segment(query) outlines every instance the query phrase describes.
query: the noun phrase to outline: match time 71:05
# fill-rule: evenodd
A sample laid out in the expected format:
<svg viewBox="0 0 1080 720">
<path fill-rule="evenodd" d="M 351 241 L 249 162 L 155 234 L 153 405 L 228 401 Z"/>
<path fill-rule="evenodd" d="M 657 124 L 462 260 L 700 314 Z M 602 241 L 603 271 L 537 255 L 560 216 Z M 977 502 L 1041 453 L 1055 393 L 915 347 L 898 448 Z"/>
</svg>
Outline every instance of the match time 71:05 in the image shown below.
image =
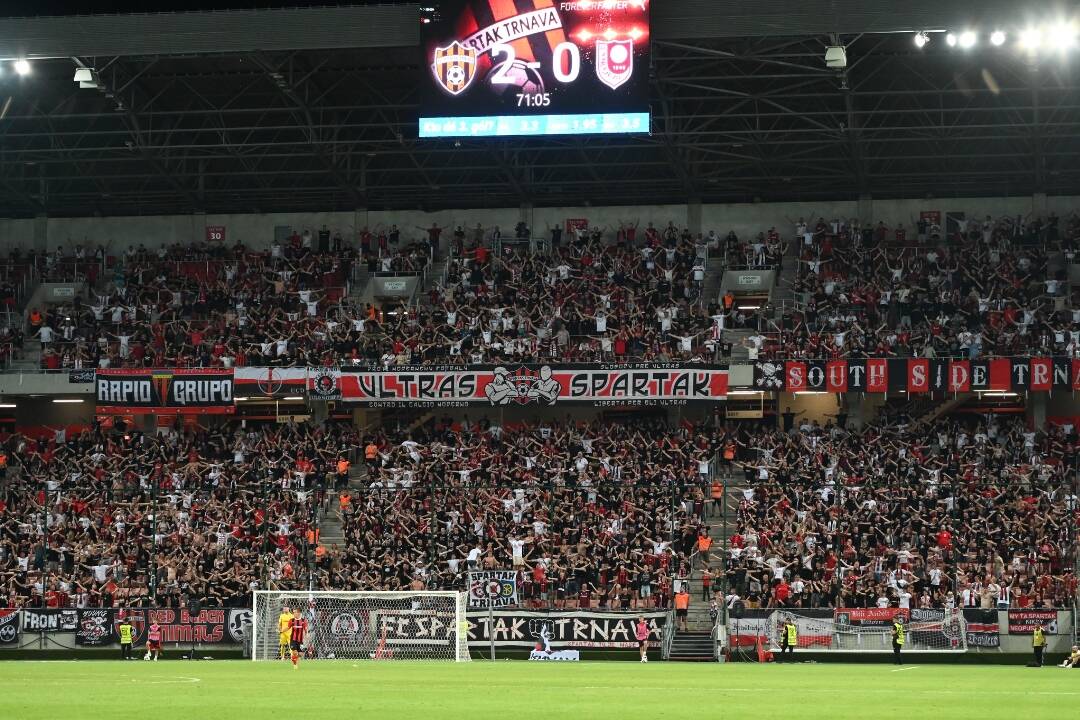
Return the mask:
<svg viewBox="0 0 1080 720">
<path fill-rule="evenodd" d="M 546 107 L 551 105 L 550 93 L 517 93 L 517 107 Z"/>
</svg>

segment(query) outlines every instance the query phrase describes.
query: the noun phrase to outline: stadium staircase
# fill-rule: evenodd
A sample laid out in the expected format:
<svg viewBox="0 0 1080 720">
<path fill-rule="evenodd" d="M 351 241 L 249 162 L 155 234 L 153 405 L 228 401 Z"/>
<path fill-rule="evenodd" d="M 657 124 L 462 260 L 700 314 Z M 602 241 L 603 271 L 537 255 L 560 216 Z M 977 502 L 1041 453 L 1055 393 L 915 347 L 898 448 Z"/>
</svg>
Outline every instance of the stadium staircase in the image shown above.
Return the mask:
<svg viewBox="0 0 1080 720">
<path fill-rule="evenodd" d="M 320 540 L 325 545 L 341 549 L 345 541 L 341 520 L 338 510 L 338 492 L 328 493 L 327 499 L 320 511 Z M 346 489 L 352 492 L 356 498 L 356 492 L 366 485 L 367 469 L 365 464 L 360 463 L 355 465 L 350 469 L 348 485 Z"/>
<path fill-rule="evenodd" d="M 690 632 L 677 631 L 673 639 L 668 661 L 697 662 L 711 662 L 716 660 L 714 645 L 711 633 L 698 631 Z"/>
<path fill-rule="evenodd" d="M 930 424 L 940 417 L 965 404 L 968 399 L 967 395 L 955 395 L 937 402 L 913 419 L 913 426 L 917 426 Z"/>
<path fill-rule="evenodd" d="M 706 304 L 714 303 L 719 304 L 721 295 L 720 290 L 725 266 L 726 262 L 722 254 L 717 251 L 712 251 L 707 259 L 705 276 L 702 287 L 702 298 Z"/>
</svg>

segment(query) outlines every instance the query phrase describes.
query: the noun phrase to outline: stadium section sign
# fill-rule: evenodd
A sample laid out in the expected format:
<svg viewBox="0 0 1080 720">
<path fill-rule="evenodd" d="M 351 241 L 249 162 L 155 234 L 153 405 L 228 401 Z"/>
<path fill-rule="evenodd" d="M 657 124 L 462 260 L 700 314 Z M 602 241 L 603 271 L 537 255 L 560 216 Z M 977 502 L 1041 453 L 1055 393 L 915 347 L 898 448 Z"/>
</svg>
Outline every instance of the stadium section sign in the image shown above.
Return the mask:
<svg viewBox="0 0 1080 720">
<path fill-rule="evenodd" d="M 492 608 L 516 605 L 518 601 L 517 576 L 516 571 L 510 570 L 494 570 L 490 571 L 479 571 L 469 573 L 469 582 L 468 595 L 470 608 Z"/>
<path fill-rule="evenodd" d="M 99 412 L 147 414 L 228 414 L 235 411 L 232 370 L 197 369 L 193 370 L 104 370 L 96 371 L 96 399 Z"/>
<path fill-rule="evenodd" d="M 420 138 L 641 133 L 649 132 L 650 0 L 614 0 L 607 2 L 585 0 L 444 0 L 434 21 L 423 26 L 422 94 L 419 133 Z"/>
<path fill-rule="evenodd" d="M 862 392 L 879 393 L 904 391 L 910 393 L 992 391 L 1031 392 L 1048 392 L 1054 390 L 1080 391 L 1080 360 L 1062 357 L 1034 357 L 1030 358 L 999 358 L 980 360 L 957 360 L 918 358 L 896 359 L 875 358 L 844 360 L 795 360 L 759 361 L 754 363 L 753 387 L 758 390 L 797 392 L 815 391 L 834 392 Z"/>
</svg>

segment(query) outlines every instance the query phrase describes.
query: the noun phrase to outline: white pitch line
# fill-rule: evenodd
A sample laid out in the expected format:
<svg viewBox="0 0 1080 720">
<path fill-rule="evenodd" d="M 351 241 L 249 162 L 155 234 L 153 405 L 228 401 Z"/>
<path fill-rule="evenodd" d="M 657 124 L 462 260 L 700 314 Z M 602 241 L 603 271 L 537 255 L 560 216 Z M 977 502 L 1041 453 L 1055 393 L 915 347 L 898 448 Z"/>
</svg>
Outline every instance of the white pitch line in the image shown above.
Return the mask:
<svg viewBox="0 0 1080 720">
<path fill-rule="evenodd" d="M 899 672 L 918 668 L 921 666 L 908 666 L 906 667 L 898 668 L 891 671 L 892 672 Z"/>
<path fill-rule="evenodd" d="M 139 678 L 131 678 L 131 683 L 152 685 L 153 684 L 192 684 L 201 682 L 200 678 L 188 676 L 177 676 L 173 678 L 153 680 L 147 680 Z"/>
</svg>

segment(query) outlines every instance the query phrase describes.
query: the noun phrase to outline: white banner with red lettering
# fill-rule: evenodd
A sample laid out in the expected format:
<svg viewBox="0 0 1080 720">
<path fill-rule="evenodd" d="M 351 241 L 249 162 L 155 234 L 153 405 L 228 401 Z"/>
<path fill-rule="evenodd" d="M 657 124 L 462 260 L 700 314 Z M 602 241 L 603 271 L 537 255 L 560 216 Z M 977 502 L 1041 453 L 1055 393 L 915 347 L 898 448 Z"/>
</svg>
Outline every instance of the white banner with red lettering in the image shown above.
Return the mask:
<svg viewBox="0 0 1080 720">
<path fill-rule="evenodd" d="M 701 364 L 666 364 L 587 365 L 423 366 L 396 367 L 383 370 L 344 367 L 332 370 L 335 398 L 339 392 L 341 400 L 376 406 L 464 406 L 474 404 L 497 406 L 549 406 L 570 403 L 590 403 L 594 405 L 676 405 L 691 402 L 722 400 L 728 391 L 728 371 Z M 310 395 L 313 379 L 329 377 L 327 368 L 281 368 L 258 367 L 235 369 L 236 395 L 274 397 Z"/>
</svg>

